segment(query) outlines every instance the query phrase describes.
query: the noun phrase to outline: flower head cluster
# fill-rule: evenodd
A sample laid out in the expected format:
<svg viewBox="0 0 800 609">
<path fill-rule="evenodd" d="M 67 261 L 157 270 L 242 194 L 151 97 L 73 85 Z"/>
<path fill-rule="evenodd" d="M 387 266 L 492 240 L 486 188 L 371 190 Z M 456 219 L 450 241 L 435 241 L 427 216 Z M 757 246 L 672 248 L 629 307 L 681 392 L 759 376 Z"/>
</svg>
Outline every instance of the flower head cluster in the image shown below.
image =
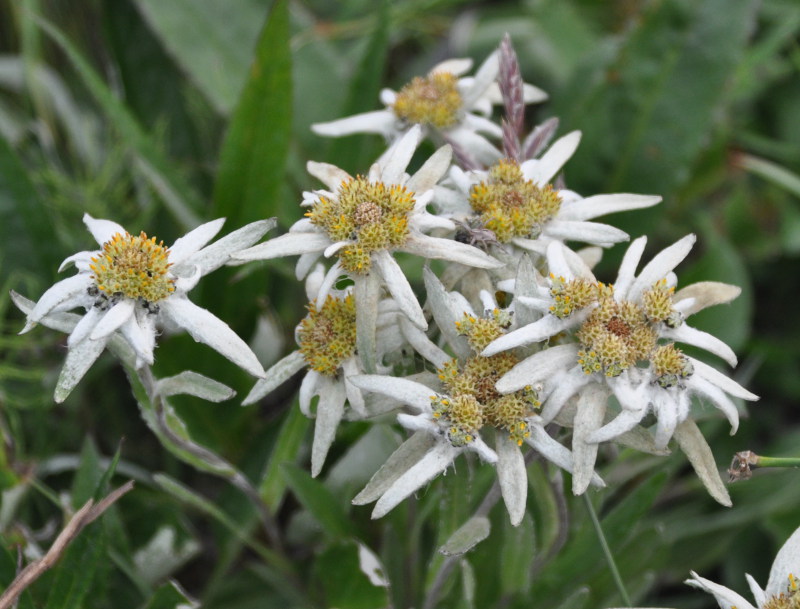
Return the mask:
<svg viewBox="0 0 800 609">
<path fill-rule="evenodd" d="M 431 135 L 437 143 L 448 143 L 481 163 L 492 163 L 502 155 L 487 138 L 501 138 L 502 129 L 488 118 L 493 106 L 503 101 L 496 81 L 499 70 L 499 55 L 496 51 L 479 67 L 474 77 L 463 76 L 473 67 L 471 59 L 451 59 L 436 65 L 426 76 L 416 77 L 399 91 L 384 89 L 379 96 L 387 108 L 312 126 L 313 130 L 320 135 L 337 137 L 357 133 L 379 133 L 392 143 L 416 125 L 422 127 L 426 135 Z M 521 88 L 524 103 L 542 102 L 548 96 L 539 89 L 526 83 Z"/>
<path fill-rule="evenodd" d="M 430 270 L 426 269 L 426 284 L 434 318 L 442 328 L 446 327 L 450 347 L 460 355 L 453 359 L 433 344 L 418 330 L 410 326 L 405 330 L 414 336 L 408 338 L 421 355 L 437 366 L 438 382 L 432 382 L 433 388 L 418 380 L 375 375 L 355 377 L 352 382 L 363 389 L 406 404 L 417 413 L 398 415 L 398 421 L 409 430 L 432 436 L 435 440 L 432 446 L 425 444 L 415 462 L 387 488 L 380 485 L 381 471 L 356 500 L 364 503 L 378 499 L 373 516 L 378 517 L 392 508 L 409 494 L 443 470 L 463 451 L 475 451 L 484 461 L 496 464 L 504 499 L 513 524 L 518 524 L 524 513 L 527 490 L 527 480 L 521 446 L 526 443 L 547 459 L 568 471 L 573 468 L 570 452 L 548 435 L 538 414 L 540 403 L 537 386 L 526 386 L 502 395 L 495 387 L 497 380 L 519 362 L 513 353 L 501 353 L 489 356 L 480 355 L 486 346 L 506 333 L 514 324 L 512 311 L 499 309 L 488 293 L 483 294 L 485 314 L 477 315 L 459 293 L 449 293 Z M 495 449 L 491 449 L 483 438 L 494 437 Z M 373 486 L 383 489 L 380 496 L 374 496 Z M 397 451 L 408 452 L 411 440 Z M 595 475 L 592 480 L 601 486 L 602 481 Z"/>
<path fill-rule="evenodd" d="M 676 341 L 703 348 L 735 365 L 736 359 L 729 347 L 709 334 L 690 327 L 685 318 L 707 306 L 724 303 L 738 295 L 738 289 L 724 284 L 696 284 L 676 293 L 673 270 L 688 254 L 695 240 L 691 234 L 659 253 L 637 276 L 635 272 L 647 241 L 643 238 L 635 240 L 624 257 L 616 282 L 612 285 L 599 284 L 581 258 L 555 242 L 548 247 L 547 262 L 551 271 L 549 279 L 539 278 L 531 295 L 519 299 L 540 313 L 541 318 L 493 342 L 483 352 L 485 356 L 558 337 L 558 344 L 535 352 L 517 365 L 498 382 L 499 391 L 513 391 L 535 380 L 544 384 L 543 420 L 552 422 L 573 397 L 585 394 L 587 386 L 599 386 L 592 404 L 577 409 L 572 423 L 582 431 L 573 435 L 573 444 L 593 444 L 618 438 L 640 424 L 649 412 L 656 416 L 654 448 L 661 451 L 688 418 L 692 394 L 707 398 L 727 416 L 735 433 L 739 411 L 726 394 L 753 401 L 757 397 L 708 365 L 683 353 Z M 606 422 L 608 393 L 613 393 L 621 407 L 611 420 Z M 596 449 L 581 452 L 587 457 L 581 466 L 585 472 L 591 471 L 596 453 Z M 581 493 L 582 476 L 577 476 L 574 489 Z"/>
<path fill-rule="evenodd" d="M 27 332 L 38 323 L 59 325 L 58 314 L 81 307 L 87 311 L 70 329 L 67 359 L 56 387 L 56 401 L 64 400 L 99 356 L 113 337 L 121 336 L 133 351 L 138 367 L 153 364 L 156 334 L 159 326 L 184 328 L 197 341 L 208 345 L 255 376 L 262 376 L 264 372 L 256 357 L 244 341 L 235 334 L 228 325 L 206 310 L 192 303 L 186 295 L 203 276 L 227 263 L 232 254 L 255 243 L 274 225 L 273 221 L 255 222 L 210 245 L 206 245 L 221 229 L 224 219 L 209 222 L 196 228 L 169 247 L 142 232 L 135 236 L 113 221 L 93 218 L 86 213 L 83 221 L 99 245 L 99 250 L 80 252 L 66 259 L 60 270 L 73 264 L 79 273 L 55 284 L 45 292 L 34 306 L 27 310 L 27 322 L 22 332 Z"/>
</svg>

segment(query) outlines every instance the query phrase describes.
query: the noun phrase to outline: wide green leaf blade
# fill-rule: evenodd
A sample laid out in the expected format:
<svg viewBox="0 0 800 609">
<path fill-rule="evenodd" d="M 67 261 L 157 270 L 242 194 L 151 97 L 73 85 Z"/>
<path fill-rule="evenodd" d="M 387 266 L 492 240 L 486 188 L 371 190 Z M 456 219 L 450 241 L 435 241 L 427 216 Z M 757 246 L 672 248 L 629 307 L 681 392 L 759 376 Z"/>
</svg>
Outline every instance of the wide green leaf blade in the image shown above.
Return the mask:
<svg viewBox="0 0 800 609">
<path fill-rule="evenodd" d="M 688 180 L 690 168 L 718 123 L 731 97 L 729 82 L 733 79 L 749 39 L 755 16 L 755 2 L 718 0 L 699 2 L 678 0 L 648 5 L 629 37 L 618 46 L 608 47 L 593 57 L 591 67 L 574 75 L 571 84 L 556 100 L 556 113 L 561 115 L 562 123 L 585 132 L 580 148 L 566 169 L 570 179 L 610 192 L 625 191 L 667 194 Z"/>
<path fill-rule="evenodd" d="M 231 120 L 220 155 L 219 170 L 214 191 L 214 216 L 225 217 L 236 226 L 275 215 L 277 203 L 284 177 L 284 172 L 290 137 L 292 96 L 288 6 L 287 0 L 279 0 L 272 8 L 267 22 L 260 35 L 248 78 Z"/>
<path fill-rule="evenodd" d="M 137 0 L 136 5 L 150 26 L 156 33 L 167 50 L 181 66 L 220 114 L 227 115 L 234 106 L 245 81 L 253 47 L 258 36 L 258 25 L 263 22 L 265 11 L 264 2 L 256 0 L 240 0 L 233 5 L 212 0 Z"/>
<path fill-rule="evenodd" d="M 286 415 L 276 442 L 268 461 L 258 489 L 259 494 L 266 505 L 273 513 L 277 511 L 286 492 L 286 481 L 281 468 L 286 463 L 294 462 L 299 451 L 310 423 L 309 419 L 301 412 L 297 404 L 293 403 Z"/>
</svg>

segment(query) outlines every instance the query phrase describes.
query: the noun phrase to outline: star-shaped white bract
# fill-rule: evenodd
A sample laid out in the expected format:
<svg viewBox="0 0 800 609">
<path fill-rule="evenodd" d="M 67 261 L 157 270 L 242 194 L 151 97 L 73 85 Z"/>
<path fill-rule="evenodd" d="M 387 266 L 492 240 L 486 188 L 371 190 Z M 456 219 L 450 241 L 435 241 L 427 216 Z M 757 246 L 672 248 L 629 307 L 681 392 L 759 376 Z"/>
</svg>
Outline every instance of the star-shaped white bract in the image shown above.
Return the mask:
<svg viewBox="0 0 800 609">
<path fill-rule="evenodd" d="M 202 277 L 228 262 L 232 253 L 255 244 L 274 224 L 274 220 L 266 220 L 250 224 L 209 245 L 224 223 L 224 219 L 214 220 L 198 227 L 179 239 L 169 248 L 142 233 L 135 237 L 114 221 L 93 218 L 86 213 L 83 221 L 102 249 L 80 252 L 67 258 L 59 270 L 74 265 L 78 273 L 51 286 L 27 314 L 27 322 L 21 333 L 27 332 L 48 316 L 82 307 L 87 311 L 69 333 L 67 358 L 58 381 L 55 398 L 58 402 L 63 401 L 99 356 L 112 336 L 121 335 L 136 355 L 136 367 L 151 365 L 154 359 L 155 337 L 159 326 L 183 328 L 197 341 L 208 345 L 255 376 L 262 376 L 264 372 L 256 357 L 244 341 L 225 323 L 208 311 L 192 303 L 186 295 Z"/>
<path fill-rule="evenodd" d="M 738 409 L 728 396 L 754 401 L 757 397 L 711 366 L 685 355 L 673 345 L 675 341 L 702 348 L 735 365 L 737 359 L 729 347 L 712 335 L 690 327 L 683 319 L 708 306 L 727 302 L 738 296 L 739 288 L 710 282 L 692 285 L 673 294 L 676 279 L 672 270 L 689 254 L 695 239 L 690 234 L 656 255 L 637 275 L 636 270 L 646 243 L 645 237 L 633 241 L 624 258 L 614 286 L 599 284 L 581 258 L 556 241 L 546 250 L 550 279 L 538 278 L 533 296 L 518 299 L 541 314 L 539 319 L 492 342 L 483 353 L 489 355 L 522 346 L 542 344 L 540 350 L 522 361 L 498 381 L 497 389 L 505 393 L 533 383 L 543 383 L 541 416 L 546 423 L 554 420 L 571 397 L 578 396 L 574 425 L 573 451 L 584 456 L 573 490 L 584 491 L 588 472 L 594 465 L 597 443 L 612 440 L 633 429 L 652 411 L 657 420 L 654 440 L 656 449 L 663 449 L 681 423 L 687 419 L 693 394 L 711 401 L 729 420 L 734 434 L 738 425 Z M 614 394 L 621 407 L 618 414 L 606 423 L 606 409 L 609 392 Z M 544 342 L 559 335 L 558 344 L 548 346 Z"/>
<path fill-rule="evenodd" d="M 433 195 L 433 187 L 449 167 L 451 152 L 449 146 L 441 147 L 410 177 L 405 171 L 420 141 L 421 129 L 417 126 L 407 132 L 370 170 L 368 175 L 353 177 L 333 165 L 309 162 L 308 171 L 325 184 L 328 189 L 305 193 L 303 205 L 309 208 L 305 218 L 294 224 L 288 233 L 237 253 L 234 257 L 240 260 L 267 259 L 291 255 L 301 255 L 296 268 L 298 278 L 302 278 L 321 255 L 338 258 L 325 277 L 317 298 L 317 307 L 322 306 L 330 289 L 341 275 L 348 274 L 354 280 L 359 322 L 359 341 L 374 339 L 374 323 L 381 286 L 385 287 L 401 309 L 415 325 L 424 329 L 428 323 L 406 277 L 392 255 L 395 251 L 411 253 L 425 258 L 440 259 L 480 268 L 496 268 L 503 265 L 479 249 L 453 240 L 429 236 L 423 233 L 435 228 L 455 229 L 451 221 L 428 213 L 426 207 Z M 374 359 L 374 348 L 360 342 L 359 351 L 362 358 Z M 367 367 L 374 372 L 374 362 Z"/>
<path fill-rule="evenodd" d="M 437 187 L 434 203 L 441 214 L 464 222 L 478 228 L 490 230 L 499 242 L 509 244 L 518 251 L 531 251 L 544 256 L 550 242 L 576 241 L 606 247 L 629 239 L 625 232 L 609 225 L 590 221 L 594 218 L 613 213 L 650 207 L 661 201 L 661 197 L 626 193 L 597 195 L 585 198 L 571 190 L 554 188 L 551 183 L 574 153 L 580 141 L 581 133 L 576 131 L 559 138 L 540 158 L 526 160 L 520 163 L 509 159 L 501 159 L 487 170 L 465 171 L 456 166 L 451 168 L 448 179 L 443 186 Z"/>
<path fill-rule="evenodd" d="M 394 455 L 404 455 L 403 459 L 393 456 L 356 499 L 357 504 L 378 499 L 372 517 L 380 517 L 447 468 L 464 451 L 476 452 L 483 461 L 496 464 L 501 490 L 512 524 L 517 526 L 524 517 L 528 485 L 526 468 L 521 445 L 526 443 L 551 462 L 568 471 L 572 470 L 571 452 L 548 435 L 537 412 L 539 404 L 535 387 L 528 387 L 509 395 L 499 395 L 493 387 L 496 378 L 516 362 L 515 356 L 507 353 L 485 359 L 477 353 L 491 338 L 513 324 L 512 312 L 499 309 L 489 293 L 483 293 L 484 315 L 477 315 L 458 292 L 448 292 L 427 267 L 425 277 L 429 304 L 437 324 L 457 357 L 452 358 L 429 340 L 425 334 L 406 321 L 401 328 L 410 344 L 424 357 L 437 367 L 440 381 L 427 384 L 414 379 L 375 375 L 356 376 L 351 381 L 364 390 L 381 395 L 410 407 L 415 413 L 399 413 L 398 422 L 415 433 Z M 487 445 L 481 430 L 494 437 L 494 450 Z M 433 440 L 421 440 L 415 436 L 427 435 Z M 600 478 L 594 475 L 594 483 L 602 485 Z M 400 462 L 406 469 L 398 469 Z"/>
<path fill-rule="evenodd" d="M 772 565 L 765 590 L 747 573 L 746 578 L 755 601 L 754 605 L 733 590 L 704 578 L 692 571 L 692 576 L 686 583 L 713 595 L 721 609 L 797 609 L 800 605 L 800 590 L 797 585 L 800 574 L 800 529 L 796 529 L 778 552 Z"/>
<path fill-rule="evenodd" d="M 422 126 L 426 136 L 432 136 L 437 143 L 449 143 L 468 154 L 480 163 L 491 164 L 502 155 L 487 138 L 500 139 L 503 129 L 488 118 L 494 105 L 503 103 L 496 80 L 499 70 L 498 51 L 488 57 L 478 69 L 474 77 L 463 76 L 472 68 L 472 59 L 450 59 L 435 66 L 426 77 L 418 77 L 398 92 L 388 89 L 383 90 L 380 97 L 386 109 L 364 113 L 329 122 L 312 125 L 312 130 L 317 134 L 336 137 L 359 133 L 376 133 L 382 135 L 392 144 L 416 124 Z M 543 91 L 526 83 L 523 88 L 524 103 L 535 103 L 545 100 L 547 96 Z"/>
<path fill-rule="evenodd" d="M 312 476 L 317 476 L 320 472 L 341 420 L 346 415 L 345 408 L 346 402 L 350 404 L 352 418 L 364 418 L 367 414 L 365 402 L 360 390 L 350 381 L 353 376 L 365 374 L 356 351 L 356 311 L 352 286 L 342 290 L 330 289 L 321 307 L 317 305 L 318 296 L 326 273 L 320 263 L 306 278 L 306 292 L 309 299 L 308 314 L 297 327 L 295 334 L 299 348 L 274 364 L 256 384 L 245 399 L 243 405 L 254 404 L 299 371 L 308 368 L 299 389 L 299 407 L 307 417 L 315 416 L 315 428 L 311 459 Z M 391 299 L 385 299 L 379 304 L 378 323 L 378 361 L 386 353 L 395 351 L 405 344 L 399 328 L 398 317 L 402 316 Z M 315 415 L 311 411 L 311 403 L 315 396 L 319 397 Z"/>
</svg>

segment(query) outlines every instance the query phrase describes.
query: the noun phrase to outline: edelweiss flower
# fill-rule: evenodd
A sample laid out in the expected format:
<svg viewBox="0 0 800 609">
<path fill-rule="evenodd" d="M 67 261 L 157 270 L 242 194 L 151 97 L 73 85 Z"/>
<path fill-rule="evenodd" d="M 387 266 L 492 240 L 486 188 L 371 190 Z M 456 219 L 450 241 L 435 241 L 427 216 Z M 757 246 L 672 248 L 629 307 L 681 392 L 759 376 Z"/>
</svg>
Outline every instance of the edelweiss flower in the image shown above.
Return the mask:
<svg viewBox="0 0 800 609">
<path fill-rule="evenodd" d="M 27 315 L 27 322 L 21 333 L 27 332 L 47 316 L 81 307 L 87 311 L 71 332 L 67 342 L 69 349 L 56 389 L 55 399 L 58 403 L 64 400 L 105 348 L 108 341 L 117 334 L 122 336 L 135 353 L 137 366 L 152 365 L 157 325 L 162 324 L 183 328 L 197 341 L 208 345 L 255 376 L 263 376 L 264 371 L 250 348 L 222 320 L 187 299 L 187 294 L 202 277 L 228 262 L 232 253 L 256 243 L 274 224 L 274 219 L 252 223 L 210 245 L 205 246 L 221 229 L 224 219 L 215 220 L 197 227 L 168 248 L 143 232 L 133 236 L 115 222 L 93 218 L 86 213 L 83 220 L 102 250 L 80 252 L 65 259 L 59 271 L 74 263 L 78 274 L 59 282 L 46 291 Z"/>
<path fill-rule="evenodd" d="M 381 281 L 406 315 L 421 329 L 427 326 L 422 310 L 406 278 L 391 253 L 398 251 L 484 268 L 501 267 L 499 262 L 478 249 L 456 241 L 428 236 L 422 232 L 438 227 L 454 229 L 453 222 L 428 213 L 425 209 L 433 194 L 432 188 L 449 166 L 451 152 L 449 146 L 441 147 L 412 177 L 404 172 L 420 140 L 420 127 L 414 127 L 399 140 L 381 160 L 372 166 L 368 176 L 353 177 L 333 165 L 309 162 L 308 171 L 329 188 L 305 194 L 304 205 L 310 207 L 305 218 L 295 223 L 287 234 L 237 253 L 234 257 L 240 260 L 265 259 L 300 254 L 297 269 L 298 278 L 302 278 L 320 255 L 337 256 L 338 260 L 328 272 L 319 291 L 316 306 L 321 307 L 336 279 L 346 272 L 353 278 L 359 318 L 373 318 L 373 323 L 359 325 L 359 342 L 374 334 L 374 321 Z M 363 348 L 359 343 L 359 351 L 362 359 L 375 348 Z M 374 370 L 374 361 L 367 369 Z"/>
<path fill-rule="evenodd" d="M 317 304 L 317 297 L 324 278 L 324 271 L 321 264 L 306 279 L 306 291 L 309 299 L 308 314 L 296 328 L 295 335 L 299 348 L 273 365 L 257 383 L 245 399 L 243 405 L 255 403 L 303 368 L 309 368 L 300 386 L 299 403 L 301 410 L 306 416 L 311 417 L 311 402 L 314 396 L 319 396 L 311 458 L 312 476 L 319 474 L 339 424 L 345 413 L 345 401 L 349 403 L 358 418 L 366 415 L 365 402 L 360 390 L 351 383 L 352 376 L 365 373 L 356 354 L 356 309 L 352 286 L 342 290 L 330 290 L 321 308 Z M 392 308 L 393 300 L 383 300 L 379 314 L 378 343 L 381 353 L 395 350 L 404 342 L 399 332 L 396 318 L 401 314 Z"/>
<path fill-rule="evenodd" d="M 374 519 L 384 515 L 407 496 L 445 470 L 462 451 L 475 451 L 484 461 L 496 464 L 503 497 L 513 525 L 519 524 L 524 514 L 528 482 L 521 444 L 527 443 L 552 462 L 571 472 L 571 453 L 547 434 L 538 413 L 540 404 L 536 387 L 526 386 L 503 396 L 494 389 L 495 381 L 519 361 L 511 352 L 486 357 L 479 354 L 485 346 L 512 326 L 512 313 L 499 309 L 487 292 L 483 296 L 486 315 L 478 316 L 460 294 L 447 292 L 430 270 L 425 269 L 425 280 L 434 317 L 458 358 L 452 358 L 427 339 L 425 335 L 406 321 L 403 329 L 412 345 L 438 368 L 439 383 L 436 390 L 415 380 L 376 375 L 355 376 L 352 381 L 357 387 L 400 401 L 416 410 L 417 414 L 398 414 L 398 422 L 416 434 L 394 453 L 404 458 L 392 457 L 354 502 L 363 503 L 378 499 L 373 514 Z M 482 436 L 487 431 L 494 436 L 496 452 L 487 445 Z M 419 433 L 431 437 L 432 441 L 415 438 Z M 396 465 L 404 463 L 405 470 L 399 472 Z M 594 482 L 602 486 L 602 481 L 595 475 Z"/>
<path fill-rule="evenodd" d="M 440 143 L 451 143 L 460 150 L 466 151 L 479 162 L 489 164 L 500 158 L 500 153 L 482 134 L 495 138 L 502 137 L 502 129 L 487 118 L 494 105 L 503 102 L 496 81 L 499 68 L 498 53 L 494 52 L 479 68 L 474 78 L 461 76 L 472 68 L 472 59 L 451 59 L 437 65 L 424 77 L 415 78 L 398 92 L 385 88 L 381 93 L 381 101 L 387 106 L 384 110 L 369 112 L 330 122 L 312 125 L 312 130 L 320 135 L 337 137 L 357 133 L 379 133 L 392 144 L 414 125 L 420 125 Z M 523 91 L 525 104 L 543 101 L 548 95 L 532 85 L 525 84 Z"/>
<path fill-rule="evenodd" d="M 582 455 L 581 471 L 592 469 L 597 450 L 587 445 L 610 440 L 634 428 L 650 411 L 656 416 L 655 448 L 664 448 L 679 425 L 688 417 L 692 394 L 707 398 L 727 416 L 734 434 L 738 425 L 738 410 L 726 394 L 753 401 L 758 397 L 710 366 L 684 354 L 672 341 L 698 346 L 725 359 L 732 366 L 736 364 L 735 354 L 722 341 L 685 323 L 684 318 L 708 306 L 727 302 L 739 295 L 739 288 L 715 283 L 694 284 L 674 293 L 676 279 L 672 270 L 687 256 L 696 238 L 690 234 L 661 252 L 635 276 L 647 240 L 643 237 L 632 243 L 623 259 L 616 282 L 612 285 L 599 284 L 581 258 L 556 241 L 546 250 L 550 279 L 541 279 L 535 297 L 518 299 L 543 315 L 540 319 L 493 341 L 482 353 L 487 356 L 568 333 L 575 341 L 563 339 L 523 360 L 496 383 L 499 391 L 508 393 L 534 382 L 544 382 L 542 419 L 550 423 L 570 398 L 579 393 L 572 450 Z M 614 419 L 604 425 L 609 390 L 615 395 L 622 409 Z M 574 479 L 574 492 L 585 491 L 586 473 Z"/>
<path fill-rule="evenodd" d="M 726 587 L 715 583 L 692 572 L 692 578 L 685 580 L 687 584 L 713 594 L 721 609 L 800 609 L 800 590 L 797 585 L 800 577 L 800 529 L 797 529 L 786 542 L 776 556 L 770 571 L 766 589 L 762 589 L 748 573 L 746 577 L 756 604 L 752 604 L 740 595 Z"/>
<path fill-rule="evenodd" d="M 587 221 L 607 214 L 649 207 L 661 202 L 661 197 L 631 194 L 606 194 L 584 198 L 570 190 L 554 188 L 551 182 L 577 149 L 581 134 L 575 131 L 557 140 L 541 158 L 526 160 L 520 163 L 511 159 L 500 159 L 486 171 L 464 171 L 455 165 L 449 172 L 449 182 L 454 188 L 443 186 L 437 187 L 434 202 L 441 214 L 464 222 L 475 229 L 486 229 L 492 232 L 498 242 L 543 255 L 551 241 L 577 241 L 607 247 L 629 238 L 624 231 L 605 224 Z"/>
</svg>

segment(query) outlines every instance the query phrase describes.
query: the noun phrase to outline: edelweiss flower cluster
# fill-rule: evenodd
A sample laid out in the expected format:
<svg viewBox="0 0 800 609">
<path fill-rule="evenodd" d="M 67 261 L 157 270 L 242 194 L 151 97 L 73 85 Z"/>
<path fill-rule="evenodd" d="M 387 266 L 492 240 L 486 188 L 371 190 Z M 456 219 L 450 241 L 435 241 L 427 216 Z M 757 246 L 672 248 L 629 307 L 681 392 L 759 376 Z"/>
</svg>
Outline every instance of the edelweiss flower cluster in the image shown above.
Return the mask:
<svg viewBox="0 0 800 609">
<path fill-rule="evenodd" d="M 399 90 L 381 93 L 386 109 L 313 126 L 322 136 L 374 131 L 385 135 L 389 147 L 365 173 L 352 176 L 334 165 L 309 161 L 307 171 L 323 185 L 302 195 L 303 216 L 284 235 L 259 243 L 272 221 L 255 222 L 208 246 L 223 221 L 208 222 L 168 247 L 143 233 L 134 236 L 113 222 L 84 217 L 101 249 L 69 257 L 79 273 L 52 286 L 34 305 L 17 296 L 17 303 L 29 316 L 24 332 L 40 322 L 69 332 L 67 360 L 55 394 L 62 401 L 111 340 L 123 341 L 133 350 L 138 368 L 153 364 L 157 327 L 181 328 L 259 378 L 244 403 L 254 404 L 296 373 L 306 370 L 299 391 L 300 409 L 316 420 L 311 456 L 312 475 L 319 475 L 342 420 L 368 420 L 392 411 L 410 436 L 377 472 L 354 502 L 377 502 L 372 516 L 380 517 L 449 467 L 462 454 L 494 466 L 512 524 L 519 524 L 526 510 L 527 459 L 538 457 L 573 474 L 573 492 L 582 494 L 590 484 L 604 485 L 595 471 L 599 445 L 613 441 L 661 455 L 675 438 L 716 500 L 730 503 L 717 471 L 702 457 L 710 452 L 692 420 L 693 403 L 713 403 L 737 430 L 738 410 L 733 398 L 753 400 L 757 397 L 707 363 L 683 352 L 681 345 L 699 347 L 735 366 L 736 356 L 726 344 L 686 323 L 694 312 L 735 299 L 739 288 L 710 282 L 681 287 L 673 270 L 687 257 L 696 239 L 690 234 L 660 252 L 637 272 L 647 240 L 641 236 L 630 244 L 613 285 L 600 282 L 591 270 L 605 248 L 629 239 L 625 231 L 593 220 L 608 214 L 650 207 L 661 201 L 659 196 L 624 193 L 583 196 L 565 187 L 561 172 L 581 141 L 576 131 L 550 142 L 557 122 L 549 121 L 526 136 L 522 133 L 525 105 L 546 98 L 541 91 L 523 82 L 509 40 L 468 78 L 469 60 L 449 60 Z M 265 372 L 249 347 L 223 322 L 186 298 L 201 277 L 220 266 L 297 255 L 296 277 L 304 281 L 309 302 L 296 330 L 297 348 Z M 412 264 L 423 270 L 425 298 L 422 302 L 403 269 Z M 440 147 L 426 159 L 414 158 L 425 137 Z M 492 107 L 503 104 L 503 125 L 496 123 Z M 63 316 L 77 307 L 87 311 L 79 320 Z M 572 242 L 592 246 L 575 251 Z"/>
</svg>

